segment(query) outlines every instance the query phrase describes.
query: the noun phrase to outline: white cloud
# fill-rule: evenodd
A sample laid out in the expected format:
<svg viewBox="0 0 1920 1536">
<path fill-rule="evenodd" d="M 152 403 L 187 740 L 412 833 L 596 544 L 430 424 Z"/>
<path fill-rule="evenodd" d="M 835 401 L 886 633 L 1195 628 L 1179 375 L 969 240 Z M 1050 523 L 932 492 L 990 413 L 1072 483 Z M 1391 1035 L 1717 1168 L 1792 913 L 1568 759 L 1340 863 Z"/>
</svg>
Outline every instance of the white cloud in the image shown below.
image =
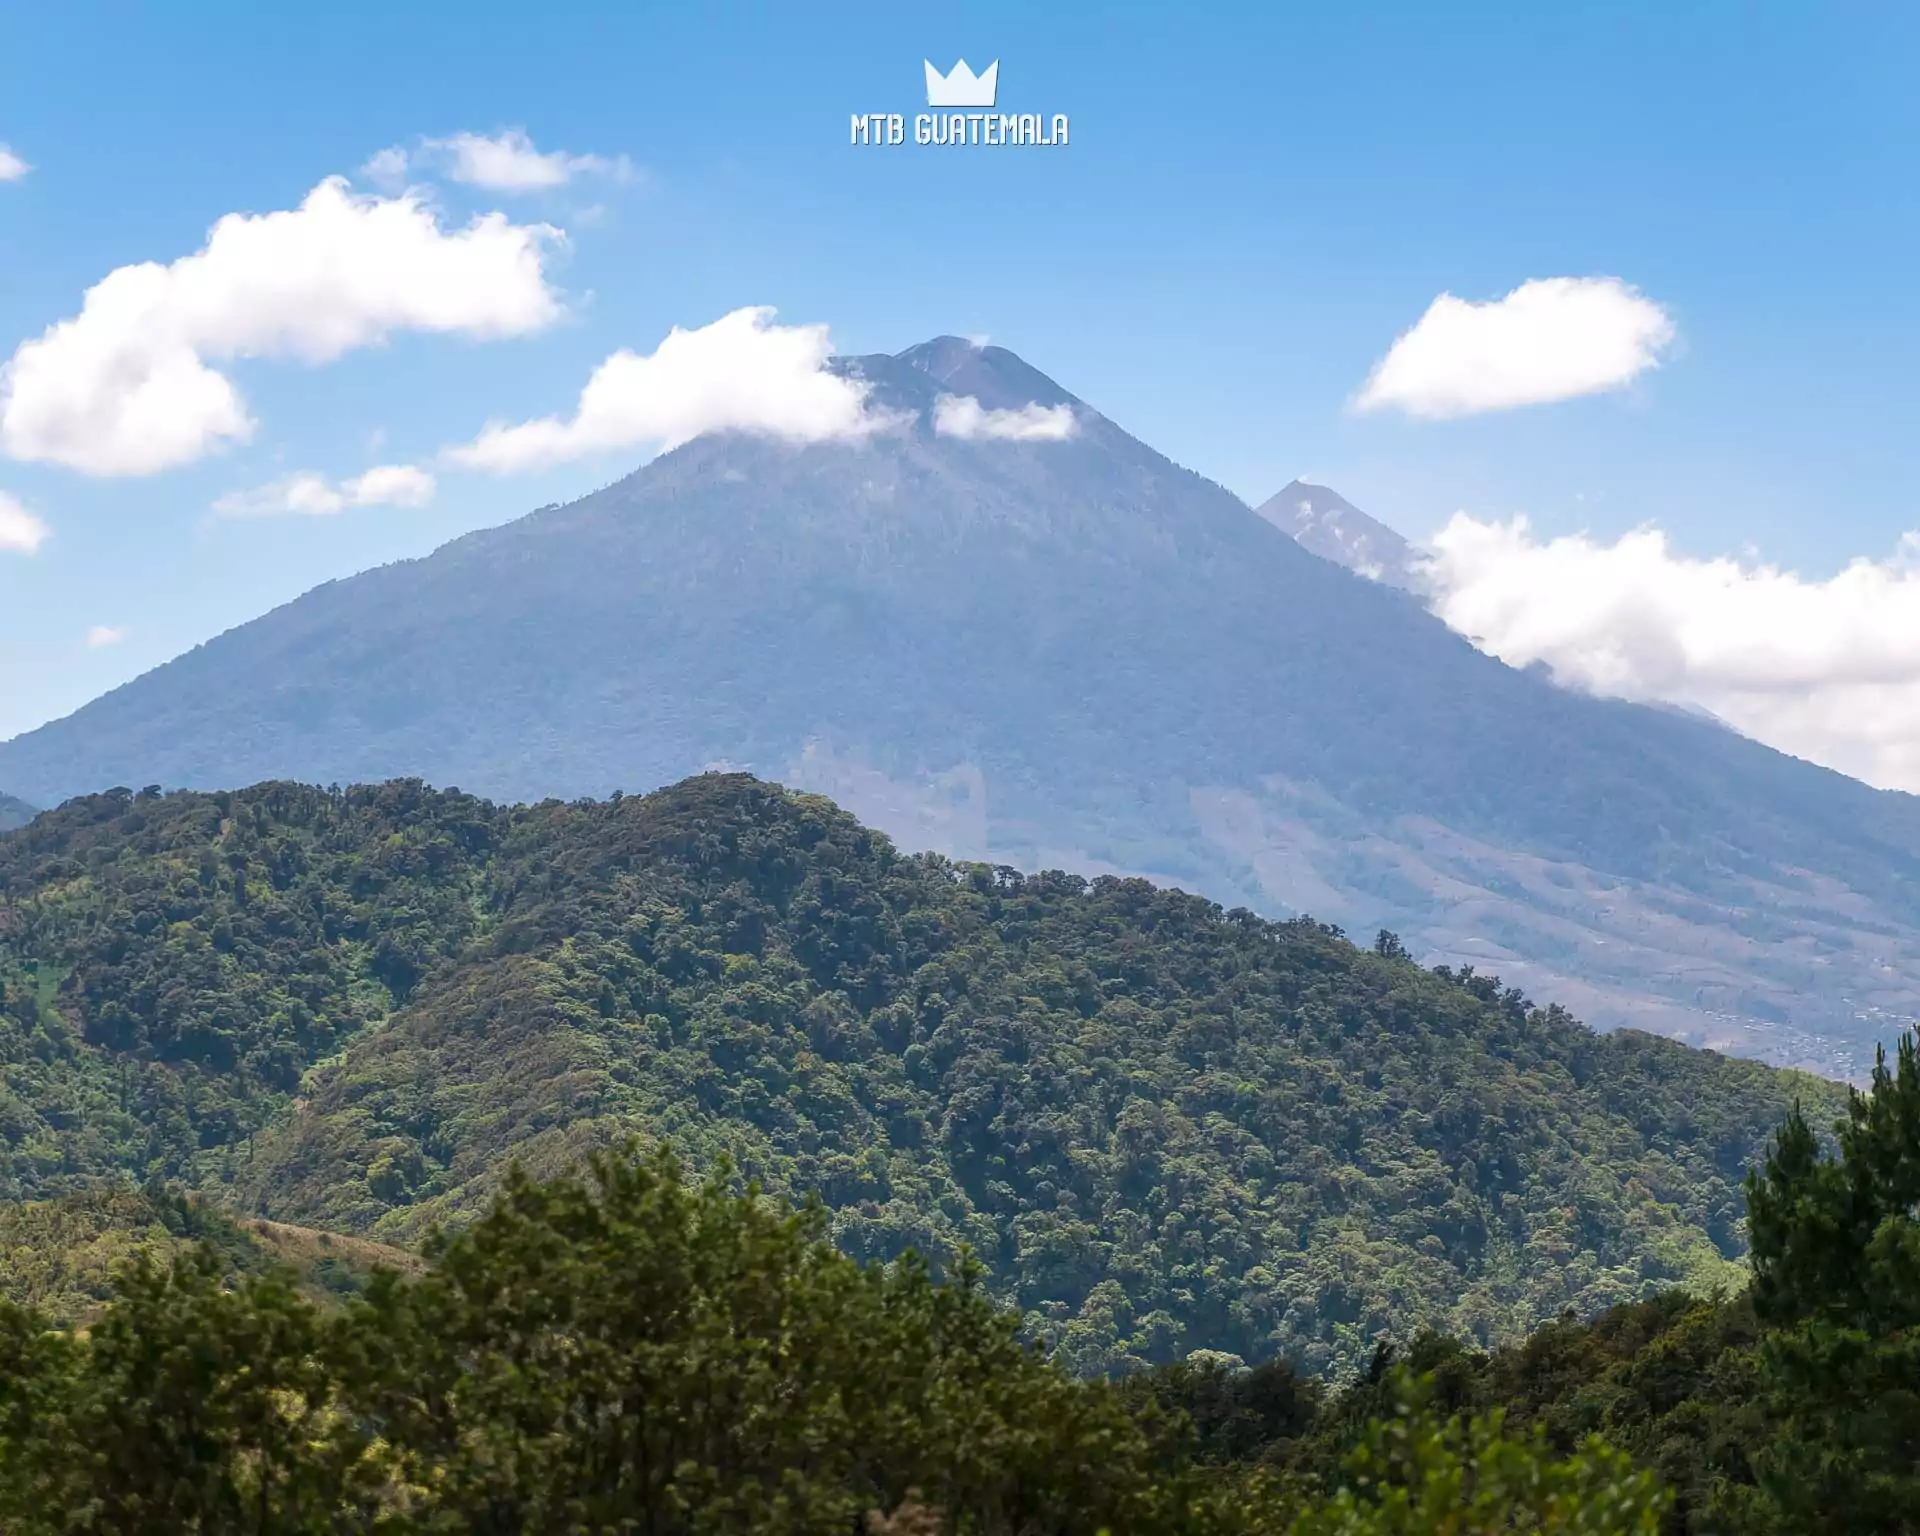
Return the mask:
<svg viewBox="0 0 1920 1536">
<path fill-rule="evenodd" d="M 346 482 L 344 488 L 350 503 L 357 506 L 386 505 L 409 508 L 418 508 L 430 502 L 436 490 L 436 479 L 430 472 L 412 465 L 375 466 Z"/>
<path fill-rule="evenodd" d="M 8 551 L 29 554 L 35 553 L 50 534 L 48 526 L 8 493 L 0 490 L 0 552 Z"/>
<path fill-rule="evenodd" d="M 396 188 L 404 184 L 409 170 L 409 155 L 402 146 L 392 146 L 375 152 L 361 169 L 360 174 L 378 185 Z"/>
<path fill-rule="evenodd" d="M 0 143 L 0 182 L 9 182 L 21 179 L 33 168 L 5 143 Z"/>
<path fill-rule="evenodd" d="M 123 627 L 95 625 L 88 630 L 85 637 L 85 644 L 90 650 L 113 646 L 124 640 L 128 634 L 128 630 Z"/>
<path fill-rule="evenodd" d="M 350 509 L 381 505 L 414 508 L 426 505 L 436 492 L 436 478 L 426 470 L 410 465 L 378 466 L 335 485 L 322 476 L 309 472 L 296 473 L 259 487 L 222 496 L 214 503 L 213 512 L 222 517 L 259 517 L 285 515 L 324 516 Z"/>
<path fill-rule="evenodd" d="M 598 176 L 630 181 L 636 173 L 628 158 L 540 151 L 523 130 L 509 129 L 492 136 L 465 132 L 444 138 L 424 138 L 412 152 L 399 145 L 378 151 L 363 168 L 363 174 L 379 185 L 399 185 L 414 167 L 441 170 L 456 182 L 494 192 L 521 193 L 559 188 L 582 176 Z"/>
<path fill-rule="evenodd" d="M 825 325 L 777 326 L 771 307 L 738 309 L 697 330 L 673 329 L 650 356 L 619 350 L 599 365 L 585 385 L 572 418 L 548 417 L 515 425 L 490 422 L 473 443 L 445 450 L 446 462 L 499 474 L 527 472 L 596 453 L 650 446 L 664 452 L 707 432 L 750 432 L 800 443 L 856 439 L 888 424 L 889 418 L 866 410 L 867 385 L 828 370 L 832 350 Z"/>
<path fill-rule="evenodd" d="M 1034 403 L 1008 409 L 985 409 L 976 397 L 944 395 L 937 400 L 932 419 L 937 434 L 966 439 L 980 438 L 1022 441 L 1059 441 L 1074 436 L 1078 424 L 1071 407 L 1065 403 L 1047 408 Z"/>
<path fill-rule="evenodd" d="M 1676 335 L 1673 320 L 1662 307 L 1617 278 L 1560 278 L 1530 280 L 1498 300 L 1476 303 L 1443 292 L 1377 364 L 1353 402 L 1358 411 L 1396 408 L 1416 417 L 1440 419 L 1567 399 L 1620 388 L 1657 363 Z"/>
<path fill-rule="evenodd" d="M 1427 572 L 1435 610 L 1449 625 L 1513 666 L 1542 662 L 1565 684 L 1608 696 L 1705 709 L 1754 739 L 1882 786 L 1920 791 L 1920 535 L 1908 533 L 1893 556 L 1880 561 L 1857 559 L 1829 580 L 1813 579 L 1749 560 L 1693 558 L 1675 551 L 1661 531 L 1643 528 L 1608 544 L 1583 535 L 1540 540 L 1523 518 L 1504 523 L 1483 521 L 1458 513 L 1435 538 Z"/>
<path fill-rule="evenodd" d="M 117 268 L 87 292 L 80 313 L 20 346 L 0 373 L 0 448 L 18 460 L 52 462 L 100 476 L 149 474 L 190 462 L 222 445 L 247 440 L 255 426 L 236 387 L 211 361 L 282 356 L 318 365 L 402 331 L 449 333 L 485 340 L 537 331 L 561 316 L 560 299 L 544 278 L 543 259 L 560 232 L 544 225 L 518 225 L 493 212 L 458 230 L 443 229 L 434 211 L 412 193 L 390 198 L 357 196 L 341 178 L 328 178 L 294 210 L 222 217 L 199 252 L 166 265 L 150 262 Z"/>
</svg>

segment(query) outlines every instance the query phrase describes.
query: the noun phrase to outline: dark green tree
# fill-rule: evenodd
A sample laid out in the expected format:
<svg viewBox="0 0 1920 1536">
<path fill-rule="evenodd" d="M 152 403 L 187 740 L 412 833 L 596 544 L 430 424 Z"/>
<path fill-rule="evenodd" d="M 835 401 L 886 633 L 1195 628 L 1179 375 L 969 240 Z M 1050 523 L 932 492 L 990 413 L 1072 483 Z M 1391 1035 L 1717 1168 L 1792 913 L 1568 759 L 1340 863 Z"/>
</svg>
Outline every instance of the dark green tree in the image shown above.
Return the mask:
<svg viewBox="0 0 1920 1536">
<path fill-rule="evenodd" d="M 1912 1034 L 1900 1039 L 1893 1069 L 1879 1052 L 1869 1093 L 1853 1093 L 1833 1151 L 1827 1151 L 1797 1108 L 1748 1186 L 1756 1312 L 1768 1331 L 1759 1351 L 1761 1388 L 1776 1431 L 1755 1457 L 1759 1488 L 1734 1503 L 1751 1519 L 1794 1531 L 1901 1532 L 1913 1530 L 1920 1511 L 1920 1200 L 1920 1055 Z"/>
<path fill-rule="evenodd" d="M 1147 1432 L 1112 1387 L 1075 1382 L 1020 1341 L 1018 1319 L 993 1306 L 971 1261 L 941 1285 L 918 1258 L 862 1267 L 831 1247 L 819 1206 L 793 1211 L 728 1187 L 726 1170 L 692 1185 L 665 1152 L 595 1156 L 586 1175 L 538 1183 L 516 1174 L 485 1218 L 440 1248 L 424 1280 L 381 1279 L 354 1313 L 362 1407 L 393 1448 L 398 1485 L 420 1490 L 428 1528 L 467 1531 L 848 1532 L 868 1513 L 919 1503 L 959 1528 L 983 1533 L 1152 1528 L 1174 1486 L 1157 1482 Z"/>
</svg>

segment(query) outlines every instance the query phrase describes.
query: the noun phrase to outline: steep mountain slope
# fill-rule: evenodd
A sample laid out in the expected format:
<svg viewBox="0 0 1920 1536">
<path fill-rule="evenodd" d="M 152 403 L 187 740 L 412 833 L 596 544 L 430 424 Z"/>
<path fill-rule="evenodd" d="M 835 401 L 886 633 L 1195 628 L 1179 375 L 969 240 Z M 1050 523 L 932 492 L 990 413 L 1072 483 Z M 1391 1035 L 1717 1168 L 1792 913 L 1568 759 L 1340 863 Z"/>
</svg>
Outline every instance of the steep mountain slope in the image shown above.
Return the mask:
<svg viewBox="0 0 1920 1536">
<path fill-rule="evenodd" d="M 1332 489 L 1296 480 L 1256 508 L 1258 513 L 1314 554 L 1383 584 L 1408 590 L 1416 588 L 1416 552 L 1404 537 L 1359 509 Z"/>
<path fill-rule="evenodd" d="M 1362 932 L 1392 926 L 1428 958 L 1489 964 L 1605 1024 L 1632 1022 L 1838 1072 L 1858 1068 L 1867 1041 L 1920 1012 L 1920 799 L 1877 792 L 1690 718 L 1572 695 L 1482 655 L 1407 596 L 1314 556 L 1219 487 L 1168 462 L 1006 351 L 950 339 L 846 363 L 911 424 L 854 446 L 793 447 L 739 436 L 698 439 L 601 492 L 313 592 L 0 749 L 0 779 L 43 801 L 111 784 L 232 785 L 277 776 L 347 783 L 410 773 L 505 799 L 643 789 L 722 763 L 826 792 L 905 844 L 1020 865 L 1142 872 L 1269 912 L 1310 912 Z M 942 393 L 972 395 L 988 409 L 1067 404 L 1081 425 L 1069 441 L 960 440 L 934 431 L 931 408 Z"/>
<path fill-rule="evenodd" d="M 1374 1333 L 1436 1322 L 1483 1339 L 1511 1337 L 1541 1318 L 1637 1296 L 1645 1281 L 1730 1279 L 1741 1248 L 1739 1174 L 1796 1094 L 1831 1109 L 1831 1086 L 1627 1032 L 1601 1037 L 1483 977 L 1429 974 L 1392 952 L 1364 953 L 1312 922 L 1270 923 L 1140 881 L 1038 875 L 903 855 L 826 801 L 715 773 L 645 798 L 507 809 L 406 783 L 335 793 L 278 783 L 239 793 L 79 799 L 0 842 L 0 1146 L 8 1195 L 48 1198 L 117 1177 L 169 1178 L 276 1219 L 404 1241 L 474 1210 L 516 1156 L 538 1172 L 630 1132 L 666 1137 L 703 1162 L 722 1152 L 779 1191 L 822 1193 L 843 1247 L 869 1256 L 974 1245 L 1003 1291 L 1046 1320 L 1079 1364 L 1096 1367 L 1205 1347 L 1352 1364 Z"/>
<path fill-rule="evenodd" d="M 24 825 L 38 813 L 36 809 L 25 802 L 0 791 L 0 833 Z"/>
</svg>

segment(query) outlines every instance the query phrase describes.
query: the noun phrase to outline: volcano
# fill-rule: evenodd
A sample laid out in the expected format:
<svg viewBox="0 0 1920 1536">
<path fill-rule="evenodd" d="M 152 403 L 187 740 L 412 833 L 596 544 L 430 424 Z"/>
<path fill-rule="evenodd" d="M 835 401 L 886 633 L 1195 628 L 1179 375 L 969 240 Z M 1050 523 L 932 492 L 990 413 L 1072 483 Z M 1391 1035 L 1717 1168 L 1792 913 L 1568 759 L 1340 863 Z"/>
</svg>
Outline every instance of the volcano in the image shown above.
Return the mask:
<svg viewBox="0 0 1920 1536">
<path fill-rule="evenodd" d="M 1171 462 L 1007 350 L 944 336 L 896 354 L 839 359 L 896 423 L 857 442 L 799 446 L 739 433 L 699 437 L 596 493 L 315 590 L 152 671 L 64 719 L 0 745 L 0 782 L 40 805 L 106 786 L 235 787 L 270 778 L 347 783 L 411 776 L 515 801 L 645 791 L 706 768 L 740 769 L 832 796 L 906 846 L 1020 866 L 1145 875 L 1269 913 L 1307 912 L 1365 935 L 1389 927 L 1428 961 L 1492 969 L 1602 1025 L 1636 1024 L 1698 1042 L 1847 1075 L 1920 1004 L 1920 799 L 1876 790 L 1682 714 L 1586 697 L 1483 655 L 1405 592 L 1321 557 L 1220 486 Z M 958 397 L 991 414 L 1038 406 L 1071 423 L 1065 436 L 999 437 L 943 431 L 941 400 Z"/>
</svg>

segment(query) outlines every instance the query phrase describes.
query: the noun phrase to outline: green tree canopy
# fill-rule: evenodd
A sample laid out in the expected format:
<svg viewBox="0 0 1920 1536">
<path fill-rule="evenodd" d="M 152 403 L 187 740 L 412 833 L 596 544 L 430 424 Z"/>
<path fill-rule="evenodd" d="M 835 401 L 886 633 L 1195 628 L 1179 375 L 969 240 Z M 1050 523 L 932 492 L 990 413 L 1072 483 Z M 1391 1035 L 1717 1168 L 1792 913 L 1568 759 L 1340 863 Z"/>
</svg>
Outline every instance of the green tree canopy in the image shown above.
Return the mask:
<svg viewBox="0 0 1920 1536">
<path fill-rule="evenodd" d="M 1427 1408 L 1429 1388 L 1406 1376 L 1328 1486 L 1246 1463 L 1261 1427 L 1297 1431 L 1312 1397 L 1285 1393 L 1277 1376 L 1239 1398 L 1262 1419 L 1225 1460 L 1195 1450 L 1220 1428 L 1196 1425 L 1170 1397 L 1071 1375 L 1023 1339 L 1019 1316 L 995 1307 L 969 1261 L 942 1279 L 916 1258 L 860 1264 L 828 1242 L 821 1207 L 785 1208 L 718 1175 L 690 1184 L 669 1155 L 596 1155 L 585 1174 L 538 1182 L 516 1173 L 478 1223 L 435 1246 L 425 1274 L 383 1273 L 363 1298 L 322 1307 L 275 1273 L 231 1275 L 210 1248 L 181 1250 L 166 1268 L 136 1256 L 106 1312 L 85 1332 L 58 1331 L 20 1307 L 0 1306 L 0 1528 L 24 1536 L 69 1532 L 225 1533 L 420 1532 L 882 1533 L 1239 1536 L 1535 1530 L 1622 1536 L 1651 1530 L 1662 1500 L 1654 1481 L 1596 1443 L 1561 1458 L 1539 1433 L 1508 1435 L 1497 1414 L 1453 1423 Z"/>
</svg>

